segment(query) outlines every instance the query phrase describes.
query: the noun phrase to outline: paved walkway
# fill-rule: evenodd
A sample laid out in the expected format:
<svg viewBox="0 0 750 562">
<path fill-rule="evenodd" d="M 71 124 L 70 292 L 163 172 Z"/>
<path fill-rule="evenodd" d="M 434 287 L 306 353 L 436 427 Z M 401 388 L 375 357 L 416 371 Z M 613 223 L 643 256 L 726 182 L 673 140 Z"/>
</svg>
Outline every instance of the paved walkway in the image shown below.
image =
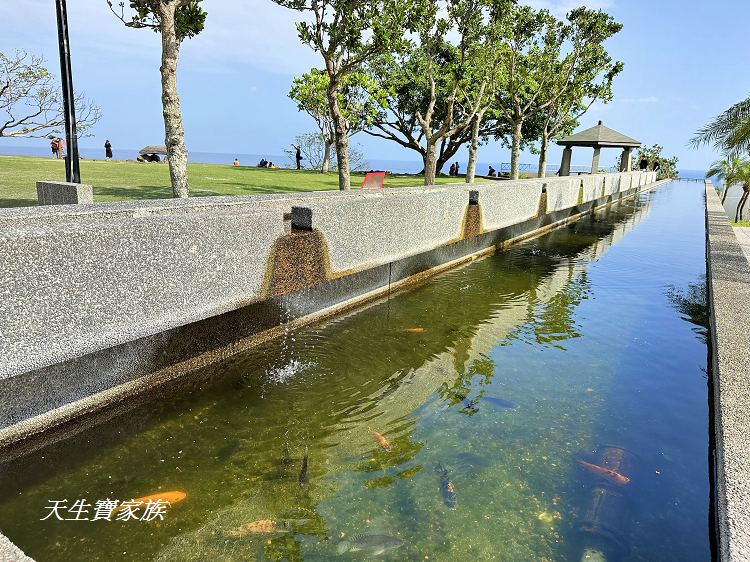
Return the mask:
<svg viewBox="0 0 750 562">
<path fill-rule="evenodd" d="M 744 253 L 750 263 L 750 227 L 733 227 L 733 230 L 741 246 Z"/>
</svg>

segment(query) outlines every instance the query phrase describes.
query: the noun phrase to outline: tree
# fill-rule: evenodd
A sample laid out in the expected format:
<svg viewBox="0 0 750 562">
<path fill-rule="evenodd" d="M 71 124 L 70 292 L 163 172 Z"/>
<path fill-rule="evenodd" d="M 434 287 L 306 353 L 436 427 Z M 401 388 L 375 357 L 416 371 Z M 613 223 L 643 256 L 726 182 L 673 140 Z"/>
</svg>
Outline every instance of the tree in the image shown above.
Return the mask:
<svg viewBox="0 0 750 562">
<path fill-rule="evenodd" d="M 334 128 L 339 178 L 339 189 L 350 189 L 350 179 L 348 145 L 349 125 L 340 104 L 340 95 L 346 76 L 360 70 L 367 61 L 378 55 L 401 48 L 405 33 L 413 30 L 415 21 L 419 19 L 421 11 L 431 0 L 374 0 L 367 2 L 355 2 L 351 0 L 273 0 L 276 4 L 302 12 L 308 12 L 312 17 L 312 22 L 297 22 L 298 34 L 302 42 L 321 54 L 329 80 L 326 95 Z"/>
<path fill-rule="evenodd" d="M 571 46 L 567 54 L 560 53 L 556 62 L 557 70 L 553 71 L 553 76 L 540 100 L 551 102 L 541 112 L 543 121 L 539 154 L 538 177 L 546 177 L 547 152 L 550 139 L 572 132 L 578 125 L 579 120 L 597 100 L 607 102 L 612 100 L 612 84 L 614 79 L 623 69 L 622 62 L 613 62 L 603 45 L 604 41 L 621 30 L 622 26 L 604 12 L 591 10 L 582 7 L 572 10 L 567 17 L 569 22 L 564 31 Z"/>
<path fill-rule="evenodd" d="M 731 186 L 740 182 L 744 169 L 750 166 L 750 161 L 735 156 L 726 158 L 720 161 L 713 161 L 705 175 L 706 178 L 715 177 L 724 184 L 724 188 L 722 198 L 722 204 L 725 202 L 728 191 Z"/>
<path fill-rule="evenodd" d="M 470 139 L 472 122 L 490 97 L 490 83 L 493 73 L 487 69 L 491 55 L 491 51 L 483 52 L 486 25 L 483 0 L 448 0 L 445 4 L 445 15 L 441 15 L 438 3 L 433 3 L 420 22 L 416 34 L 418 41 L 410 41 L 408 49 L 400 53 L 381 56 L 370 64 L 369 70 L 380 92 L 385 92 L 385 109 L 373 123 L 375 130 L 365 131 L 369 134 L 390 140 L 419 153 L 424 163 L 425 184 L 432 184 L 446 160 L 455 154 L 459 147 Z M 454 36 L 456 40 L 454 45 L 449 39 Z"/>
<path fill-rule="evenodd" d="M 705 144 L 712 144 L 721 151 L 731 156 L 750 152 L 750 96 L 748 98 L 736 104 L 715 118 L 709 123 L 698 131 L 691 141 L 692 145 L 697 148 Z"/>
<path fill-rule="evenodd" d="M 556 59 L 564 40 L 564 26 L 546 10 L 536 11 L 527 6 L 516 6 L 510 16 L 505 40 L 500 47 L 502 55 L 502 63 L 506 69 L 505 82 L 499 90 L 492 108 L 493 118 L 500 123 L 508 123 L 512 128 L 511 157 L 511 179 L 517 179 L 519 175 L 519 158 L 523 140 L 524 122 L 553 103 L 555 96 L 551 95 L 545 100 L 539 100 L 544 92 L 550 90 L 550 85 L 559 71 L 567 72 L 577 57 L 573 54 L 565 66 L 561 67 Z"/>
<path fill-rule="evenodd" d="M 330 169 L 337 170 L 337 162 L 334 154 L 332 159 L 330 153 L 330 146 L 319 131 L 318 133 L 307 133 L 295 136 L 295 144 L 300 147 L 301 152 L 305 161 L 309 162 L 309 167 L 313 169 L 320 169 L 323 167 L 325 158 L 329 158 L 328 165 Z M 369 165 L 363 153 L 357 145 L 350 145 L 349 149 L 350 163 L 350 169 L 354 171 L 362 171 L 369 167 Z M 295 161 L 296 150 L 284 149 L 291 162 Z"/>
<path fill-rule="evenodd" d="M 320 132 L 319 138 L 323 144 L 323 155 L 320 161 L 320 172 L 325 173 L 329 172 L 331 157 L 331 148 L 335 142 L 335 126 L 327 100 L 327 92 L 329 84 L 328 74 L 324 70 L 313 69 L 294 80 L 289 95 L 297 104 L 299 110 L 308 113 L 315 121 Z M 350 137 L 370 125 L 377 112 L 377 97 L 367 92 L 373 90 L 370 78 L 363 72 L 359 71 L 347 75 L 343 78 L 341 90 L 339 94 L 339 104 L 343 116 L 347 122 L 347 132 Z"/>
<path fill-rule="evenodd" d="M 165 141 L 173 193 L 173 197 L 189 197 L 187 165 L 188 152 L 185 144 L 183 122 L 176 78 L 179 49 L 183 40 L 199 34 L 204 28 L 206 16 L 200 5 L 201 0 L 130 0 L 131 17 L 125 16 L 125 2 L 119 2 L 119 12 L 115 9 L 111 0 L 107 0 L 110 10 L 129 28 L 147 28 L 161 34 L 162 50 L 160 71 L 161 77 L 163 114 L 165 130 Z"/>
<path fill-rule="evenodd" d="M 662 155 L 663 146 L 656 144 L 650 147 L 645 146 L 640 148 L 635 158 L 636 164 L 645 158 L 648 163 L 648 167 L 653 169 L 655 164 L 659 163 L 657 179 L 676 178 L 680 175 L 677 170 L 678 158 L 676 157 L 668 158 Z"/>
<path fill-rule="evenodd" d="M 44 57 L 32 55 L 22 49 L 9 56 L 0 53 L 0 110 L 4 115 L 0 120 L 0 137 L 27 138 L 39 138 L 61 133 L 65 123 L 60 86 L 54 75 L 50 73 L 44 65 Z M 78 91 L 74 101 L 77 118 L 77 128 L 78 136 L 86 136 L 86 132 L 101 118 L 100 108 Z"/>
</svg>

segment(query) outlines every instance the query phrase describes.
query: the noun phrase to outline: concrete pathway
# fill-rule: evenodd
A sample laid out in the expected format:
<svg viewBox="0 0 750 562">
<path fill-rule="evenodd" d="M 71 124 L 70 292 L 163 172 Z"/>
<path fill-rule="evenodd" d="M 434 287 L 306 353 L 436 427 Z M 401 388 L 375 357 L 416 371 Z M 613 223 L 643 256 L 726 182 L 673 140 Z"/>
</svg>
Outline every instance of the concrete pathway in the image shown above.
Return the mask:
<svg viewBox="0 0 750 562">
<path fill-rule="evenodd" d="M 748 260 L 750 263 L 750 227 L 733 227 L 733 230 L 742 248 L 742 249 Z"/>
</svg>

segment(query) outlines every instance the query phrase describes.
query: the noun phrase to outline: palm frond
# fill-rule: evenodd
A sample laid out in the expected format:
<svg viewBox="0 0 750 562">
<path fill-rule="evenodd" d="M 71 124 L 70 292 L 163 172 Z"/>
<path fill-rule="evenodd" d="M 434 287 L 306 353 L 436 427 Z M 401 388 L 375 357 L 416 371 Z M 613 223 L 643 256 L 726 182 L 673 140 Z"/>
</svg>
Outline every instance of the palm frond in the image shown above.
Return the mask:
<svg viewBox="0 0 750 562">
<path fill-rule="evenodd" d="M 696 132 L 695 136 L 691 139 L 690 144 L 696 148 L 706 144 L 713 144 L 716 148 L 725 152 L 739 153 L 747 150 L 750 146 L 750 96 L 726 110 Z"/>
</svg>

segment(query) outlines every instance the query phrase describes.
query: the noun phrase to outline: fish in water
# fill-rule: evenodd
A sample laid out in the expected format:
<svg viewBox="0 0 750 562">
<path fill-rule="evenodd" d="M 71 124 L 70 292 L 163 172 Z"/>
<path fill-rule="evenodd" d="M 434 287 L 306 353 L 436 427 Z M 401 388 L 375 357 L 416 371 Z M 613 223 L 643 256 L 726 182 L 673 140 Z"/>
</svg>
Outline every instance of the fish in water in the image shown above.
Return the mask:
<svg viewBox="0 0 750 562">
<path fill-rule="evenodd" d="M 482 401 L 497 407 L 511 409 L 518 407 L 516 403 L 510 401 L 495 397 L 487 396 L 483 396 L 481 399 Z"/>
<path fill-rule="evenodd" d="M 391 451 L 391 446 L 388 440 L 381 434 L 377 432 L 373 431 L 372 434 L 375 439 L 380 447 L 385 451 Z"/>
<path fill-rule="evenodd" d="M 338 543 L 337 550 L 338 554 L 343 554 L 347 552 L 361 552 L 368 555 L 375 556 L 381 555 L 388 551 L 397 549 L 403 545 L 403 541 L 401 539 L 387 535 L 381 535 L 377 534 L 367 535 L 362 534 L 360 535 L 354 535 Z"/>
<path fill-rule="evenodd" d="M 597 465 L 581 460 L 577 462 L 585 468 L 609 481 L 622 486 L 626 485 L 630 482 L 630 478 L 619 473 L 611 469 Z"/>
<path fill-rule="evenodd" d="M 286 519 L 280 520 L 266 519 L 251 522 L 226 532 L 228 536 L 242 537 L 251 534 L 270 534 L 291 532 L 294 527 L 304 525 L 309 522 L 309 519 Z"/>
<path fill-rule="evenodd" d="M 303 458 L 302 467 L 299 476 L 299 485 L 302 486 L 304 485 L 309 481 L 307 476 L 308 472 L 309 458 L 307 448 L 305 454 Z"/>
<path fill-rule="evenodd" d="M 423 333 L 425 332 L 425 328 L 421 327 L 411 327 L 407 328 L 403 328 L 402 332 L 409 333 Z"/>
<path fill-rule="evenodd" d="M 440 476 L 440 489 L 444 504 L 451 509 L 455 509 L 458 503 L 457 496 L 452 482 L 450 479 L 448 471 L 439 462 L 435 469 L 436 473 Z"/>
<path fill-rule="evenodd" d="M 187 493 L 180 491 L 170 491 L 168 492 L 160 492 L 130 500 L 133 502 L 142 502 L 143 504 L 154 503 L 158 501 L 167 502 L 170 507 L 175 503 L 181 501 L 187 497 Z M 125 507 L 120 506 L 114 510 L 119 511 Z"/>
</svg>

